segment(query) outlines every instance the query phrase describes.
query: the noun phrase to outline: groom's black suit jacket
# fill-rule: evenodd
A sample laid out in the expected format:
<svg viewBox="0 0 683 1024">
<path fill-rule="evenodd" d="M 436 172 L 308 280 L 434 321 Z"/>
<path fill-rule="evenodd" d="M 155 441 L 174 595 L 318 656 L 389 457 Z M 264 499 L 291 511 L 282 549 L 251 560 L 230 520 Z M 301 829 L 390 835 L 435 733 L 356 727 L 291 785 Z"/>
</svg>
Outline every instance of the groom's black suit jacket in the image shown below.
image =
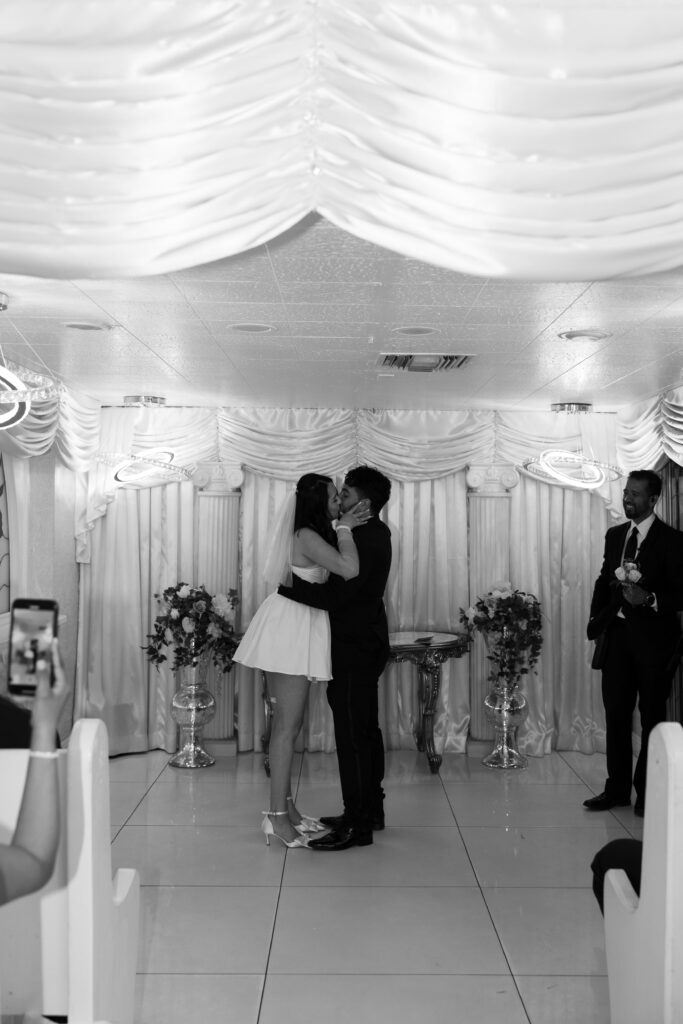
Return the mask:
<svg viewBox="0 0 683 1024">
<path fill-rule="evenodd" d="M 632 527 L 631 522 L 610 528 L 606 533 L 603 564 L 594 588 L 587 631 L 588 639 L 594 639 L 610 629 L 621 607 L 626 624 L 638 643 L 648 652 L 652 664 L 664 666 L 675 658 L 681 632 L 677 611 L 683 608 L 683 534 L 656 517 L 638 551 L 637 563 L 642 575 L 638 585 L 655 594 L 657 610 L 646 606 L 632 606 L 624 600 L 615 573 L 621 562 L 626 538 Z"/>
<path fill-rule="evenodd" d="M 359 663 L 376 669 L 377 675 L 381 673 L 389 653 L 388 626 L 383 598 L 391 563 L 391 534 L 389 528 L 375 516 L 364 525 L 354 529 L 353 534 L 359 557 L 359 575 L 347 582 L 333 573 L 325 584 L 310 583 L 294 576 L 292 588 L 281 586 L 278 591 L 288 598 L 329 611 L 332 643 L 332 667 L 349 667 Z"/>
</svg>

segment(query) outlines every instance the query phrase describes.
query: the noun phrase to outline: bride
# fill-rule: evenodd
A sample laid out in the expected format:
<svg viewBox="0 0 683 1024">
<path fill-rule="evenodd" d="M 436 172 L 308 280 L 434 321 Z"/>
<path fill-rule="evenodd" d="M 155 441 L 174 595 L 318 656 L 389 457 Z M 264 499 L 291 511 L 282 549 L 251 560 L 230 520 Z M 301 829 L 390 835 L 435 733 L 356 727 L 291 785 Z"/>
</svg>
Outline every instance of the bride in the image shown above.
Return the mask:
<svg viewBox="0 0 683 1024">
<path fill-rule="evenodd" d="M 307 846 L 307 833 L 323 829 L 318 821 L 300 814 L 294 803 L 291 792 L 291 770 L 295 741 L 302 725 L 311 681 L 319 682 L 331 680 L 330 630 L 328 612 L 298 603 L 273 592 L 263 602 L 252 619 L 234 655 L 234 661 L 266 672 L 269 697 L 273 712 L 269 750 L 270 768 L 270 810 L 264 813 L 262 828 L 268 844 L 272 834 L 290 848 Z M 273 531 L 263 576 L 272 588 L 291 581 L 292 573 L 310 582 L 324 583 L 330 571 L 348 580 L 358 575 L 359 561 L 351 530 L 366 522 L 370 514 L 367 501 L 361 501 L 337 520 L 336 535 L 331 523 L 339 516 L 340 499 L 333 481 L 329 477 L 314 473 L 303 475 L 283 504 Z"/>
</svg>

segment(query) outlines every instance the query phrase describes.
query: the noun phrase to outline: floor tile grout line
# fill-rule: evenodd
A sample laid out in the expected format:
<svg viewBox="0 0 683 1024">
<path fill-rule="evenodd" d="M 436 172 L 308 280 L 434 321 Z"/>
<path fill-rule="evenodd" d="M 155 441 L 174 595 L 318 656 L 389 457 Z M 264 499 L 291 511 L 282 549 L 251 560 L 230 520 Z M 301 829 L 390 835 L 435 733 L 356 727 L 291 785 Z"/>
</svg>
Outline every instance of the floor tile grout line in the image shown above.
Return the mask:
<svg viewBox="0 0 683 1024">
<path fill-rule="evenodd" d="M 283 891 L 283 884 L 287 861 L 290 851 L 286 848 L 281 869 L 280 878 L 271 931 L 263 974 L 263 978 L 255 1024 L 259 1024 L 262 1012 L 266 989 L 268 983 L 270 963 L 273 947 L 275 931 L 277 926 L 278 914 Z M 305 753 L 304 751 L 299 761 L 298 771 L 296 777 L 296 785 L 293 779 L 291 788 L 294 800 L 296 800 L 300 783 Z"/>
<path fill-rule="evenodd" d="M 591 790 L 591 792 L 596 793 L 593 785 L 584 779 L 573 765 L 563 757 L 563 751 L 558 751 L 559 755 L 570 770 L 580 779 L 581 783 Z"/>
<path fill-rule="evenodd" d="M 127 825 L 131 818 L 151 791 L 158 780 L 158 778 L 151 781 L 151 783 L 147 786 L 145 781 L 146 788 L 142 795 L 123 822 L 118 827 L 118 831 L 120 831 Z M 111 827 L 117 827 L 116 825 Z"/>
<path fill-rule="evenodd" d="M 443 791 L 451 809 L 456 826 L 481 897 L 501 950 L 502 955 L 506 963 L 523 1012 L 529 1024 L 533 1024 L 525 1003 L 503 943 L 502 938 L 496 925 L 473 862 L 467 845 L 448 794 L 444 781 L 440 778 Z"/>
</svg>

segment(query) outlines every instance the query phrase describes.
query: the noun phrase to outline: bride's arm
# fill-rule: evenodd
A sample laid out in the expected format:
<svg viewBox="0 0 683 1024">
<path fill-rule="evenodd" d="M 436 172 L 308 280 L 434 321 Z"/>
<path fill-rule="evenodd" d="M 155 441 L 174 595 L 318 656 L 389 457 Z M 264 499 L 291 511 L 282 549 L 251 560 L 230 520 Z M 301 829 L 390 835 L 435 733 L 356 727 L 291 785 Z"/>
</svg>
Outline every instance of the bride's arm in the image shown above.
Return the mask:
<svg viewBox="0 0 683 1024">
<path fill-rule="evenodd" d="M 310 560 L 349 581 L 358 575 L 359 569 L 358 553 L 353 537 L 351 527 L 340 523 L 337 536 L 339 548 L 338 550 L 326 541 L 312 529 L 306 528 L 301 529 L 298 535 L 301 552 L 307 556 Z"/>
</svg>

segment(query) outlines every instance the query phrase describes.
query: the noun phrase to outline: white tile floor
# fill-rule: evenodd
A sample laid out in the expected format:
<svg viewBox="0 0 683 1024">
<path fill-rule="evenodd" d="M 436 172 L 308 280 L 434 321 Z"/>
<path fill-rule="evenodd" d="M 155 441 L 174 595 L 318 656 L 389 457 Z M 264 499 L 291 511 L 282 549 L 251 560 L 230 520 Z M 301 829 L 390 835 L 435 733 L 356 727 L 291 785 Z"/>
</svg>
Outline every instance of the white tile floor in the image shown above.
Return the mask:
<svg viewBox="0 0 683 1024">
<path fill-rule="evenodd" d="M 306 1024 L 319 1018 L 330 1024 L 416 1024 L 439 1020 L 468 1024 L 610 1024 L 602 920 L 591 891 L 590 860 L 611 837 L 642 836 L 642 822 L 628 809 L 594 815 L 582 808 L 584 798 L 602 790 L 605 757 L 563 752 L 532 760 L 526 772 L 492 772 L 473 757 L 446 755 L 439 775 L 430 774 L 424 755 L 408 750 L 388 753 L 385 785 L 387 826 L 370 847 L 329 854 L 265 844 L 259 828 L 261 810 L 268 806 L 268 783 L 259 754 L 240 754 L 197 772 L 170 768 L 163 751 L 112 759 L 110 766 L 114 866 L 137 867 L 142 882 L 136 1024 Z M 307 813 L 336 813 L 341 809 L 335 755 L 307 754 L 296 759 L 297 803 Z"/>
</svg>

